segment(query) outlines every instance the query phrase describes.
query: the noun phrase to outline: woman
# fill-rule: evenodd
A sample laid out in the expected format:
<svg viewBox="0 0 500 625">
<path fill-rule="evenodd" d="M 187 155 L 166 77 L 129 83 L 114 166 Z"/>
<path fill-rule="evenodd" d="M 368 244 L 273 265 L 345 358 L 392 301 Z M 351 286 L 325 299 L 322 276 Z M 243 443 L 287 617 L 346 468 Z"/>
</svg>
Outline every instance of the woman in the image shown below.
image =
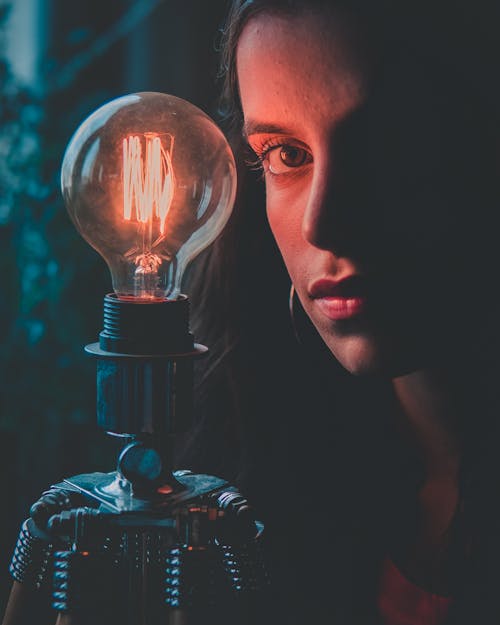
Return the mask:
<svg viewBox="0 0 500 625">
<path fill-rule="evenodd" d="M 214 251 L 202 279 L 215 276 L 205 290 L 204 303 L 215 291 L 219 322 L 200 306 L 198 336 L 213 347 L 213 366 L 205 370 L 200 396 L 204 417 L 200 432 L 216 434 L 197 448 L 199 467 L 231 475 L 241 455 L 239 478 L 264 519 L 275 590 L 268 622 L 409 625 L 498 622 L 499 557 L 498 482 L 495 448 L 498 432 L 495 353 L 498 341 L 494 212 L 497 200 L 498 126 L 496 85 L 489 78 L 495 59 L 484 23 L 482 27 L 456 3 L 436 5 L 337 1 L 235 0 L 225 29 L 224 56 L 226 114 L 242 135 L 264 180 L 267 220 L 293 286 L 293 314 L 301 351 L 287 343 L 291 333 L 284 323 L 284 282 L 272 244 L 261 235 L 264 224 L 251 183 L 242 185 L 236 217 Z M 232 421 L 235 449 L 230 453 L 227 442 Z"/>
</svg>

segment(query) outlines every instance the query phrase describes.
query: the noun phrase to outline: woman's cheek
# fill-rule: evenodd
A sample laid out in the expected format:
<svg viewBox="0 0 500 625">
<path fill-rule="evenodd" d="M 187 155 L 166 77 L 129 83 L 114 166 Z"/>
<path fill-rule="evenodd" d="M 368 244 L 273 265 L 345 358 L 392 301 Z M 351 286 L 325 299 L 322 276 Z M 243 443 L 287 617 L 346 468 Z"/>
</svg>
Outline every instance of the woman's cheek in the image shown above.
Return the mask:
<svg viewBox="0 0 500 625">
<path fill-rule="evenodd" d="M 305 205 L 306 206 L 308 194 L 302 190 L 297 188 L 290 190 L 283 188 L 277 188 L 269 183 L 266 188 L 266 208 L 268 221 L 273 234 L 281 251 L 284 252 L 292 243 L 295 247 L 300 248 L 301 232 Z"/>
<path fill-rule="evenodd" d="M 299 211 L 289 205 L 285 208 L 276 206 L 268 208 L 267 212 L 269 225 L 275 240 L 291 277 L 293 277 L 293 268 L 299 265 L 304 254 L 304 250 L 305 242 L 301 235 L 301 224 L 302 222 Z"/>
</svg>

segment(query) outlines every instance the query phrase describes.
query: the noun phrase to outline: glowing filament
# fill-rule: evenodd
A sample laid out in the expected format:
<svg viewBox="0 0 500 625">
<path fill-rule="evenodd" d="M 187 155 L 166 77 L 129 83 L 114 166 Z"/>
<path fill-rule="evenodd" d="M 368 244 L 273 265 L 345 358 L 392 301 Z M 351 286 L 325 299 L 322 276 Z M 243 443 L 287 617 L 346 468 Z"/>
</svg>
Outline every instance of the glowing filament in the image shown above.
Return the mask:
<svg viewBox="0 0 500 625">
<path fill-rule="evenodd" d="M 163 148 L 160 138 L 151 133 L 145 135 L 145 158 L 143 154 L 141 136 L 130 136 L 123 140 L 123 169 L 124 219 L 129 220 L 135 219 L 140 222 L 152 225 L 154 217 L 160 220 L 160 233 L 164 235 L 165 222 L 173 197 L 174 182 L 171 155 L 169 151 Z"/>
</svg>

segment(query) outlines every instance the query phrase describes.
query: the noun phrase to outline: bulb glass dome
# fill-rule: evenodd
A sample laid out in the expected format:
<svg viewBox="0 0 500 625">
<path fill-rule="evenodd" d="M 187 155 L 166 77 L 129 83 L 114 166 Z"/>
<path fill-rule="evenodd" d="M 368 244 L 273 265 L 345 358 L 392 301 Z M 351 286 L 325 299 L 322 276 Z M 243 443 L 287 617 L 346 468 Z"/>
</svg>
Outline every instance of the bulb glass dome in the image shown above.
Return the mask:
<svg viewBox="0 0 500 625">
<path fill-rule="evenodd" d="M 79 127 L 69 142 L 62 162 L 61 183 L 63 196 L 71 219 L 85 240 L 100 253 L 109 266 L 114 290 L 119 298 L 145 300 L 176 299 L 180 293 L 183 274 L 188 263 L 217 237 L 230 216 L 236 191 L 236 169 L 232 152 L 222 132 L 210 117 L 191 103 L 171 95 L 159 93 L 136 93 L 112 100 L 91 114 Z"/>
</svg>

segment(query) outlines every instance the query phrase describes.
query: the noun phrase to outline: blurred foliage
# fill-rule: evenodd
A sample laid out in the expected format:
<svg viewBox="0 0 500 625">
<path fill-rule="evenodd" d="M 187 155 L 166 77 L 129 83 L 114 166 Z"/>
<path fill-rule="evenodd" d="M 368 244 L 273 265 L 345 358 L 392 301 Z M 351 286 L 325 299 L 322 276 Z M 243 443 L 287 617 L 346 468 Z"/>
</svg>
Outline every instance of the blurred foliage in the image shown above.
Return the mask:
<svg viewBox="0 0 500 625">
<path fill-rule="evenodd" d="M 61 153 L 61 147 L 53 144 L 51 129 L 54 120 L 47 116 L 43 104 L 34 93 L 17 83 L 6 61 L 1 59 L 0 64 L 0 233 L 3 252 L 0 256 L 0 273 L 3 277 L 3 295 L 0 304 L 3 331 L 0 363 L 1 397 L 0 428 L 19 428 L 19 422 L 37 429 L 32 419 L 41 420 L 36 413 L 36 405 L 50 406 L 55 413 L 64 412 L 66 418 L 78 422 L 87 417 L 82 415 L 81 400 L 82 387 L 75 372 L 83 367 L 82 347 L 71 338 L 84 335 L 84 319 L 66 306 L 65 302 L 75 291 L 74 286 L 84 257 L 87 264 L 89 255 L 76 245 L 59 192 L 59 167 L 54 158 Z M 4 35 L 7 10 L 3 5 L 0 37 Z M 64 393 L 56 393 L 57 388 L 64 388 Z"/>
</svg>

